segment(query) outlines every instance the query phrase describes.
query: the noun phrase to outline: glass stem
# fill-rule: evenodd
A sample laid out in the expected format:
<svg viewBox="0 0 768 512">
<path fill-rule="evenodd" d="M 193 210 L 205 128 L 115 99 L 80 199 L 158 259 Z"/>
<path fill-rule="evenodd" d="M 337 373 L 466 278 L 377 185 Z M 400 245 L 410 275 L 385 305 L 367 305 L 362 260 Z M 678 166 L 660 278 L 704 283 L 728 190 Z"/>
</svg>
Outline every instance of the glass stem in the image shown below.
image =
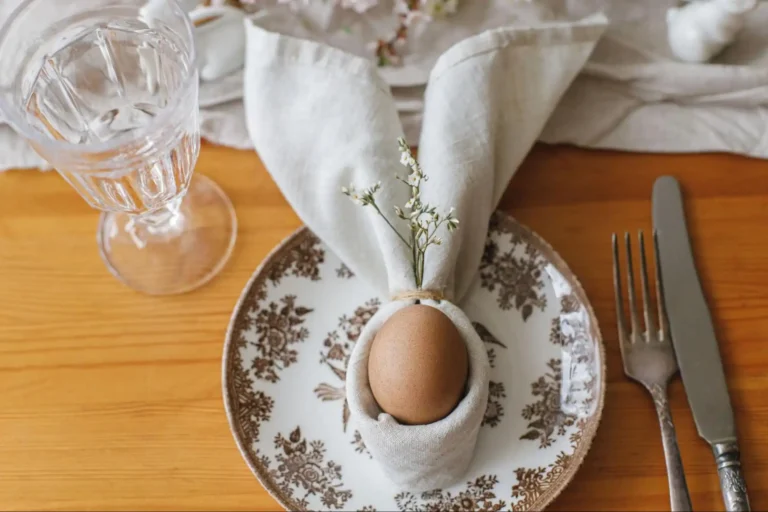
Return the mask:
<svg viewBox="0 0 768 512">
<path fill-rule="evenodd" d="M 131 237 L 138 248 L 143 248 L 146 246 L 148 239 L 160 237 L 164 239 L 171 238 L 183 230 L 183 216 L 180 210 L 182 197 L 180 197 L 169 202 L 162 207 L 156 210 L 132 216 L 126 225 L 125 229 Z"/>
</svg>

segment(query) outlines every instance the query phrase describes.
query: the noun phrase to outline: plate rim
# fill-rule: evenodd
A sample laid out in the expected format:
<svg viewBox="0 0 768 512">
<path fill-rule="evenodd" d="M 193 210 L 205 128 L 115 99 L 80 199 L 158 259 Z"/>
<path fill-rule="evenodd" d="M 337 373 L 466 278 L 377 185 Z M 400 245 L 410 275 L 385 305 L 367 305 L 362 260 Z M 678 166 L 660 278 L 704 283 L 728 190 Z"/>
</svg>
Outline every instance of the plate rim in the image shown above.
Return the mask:
<svg viewBox="0 0 768 512">
<path fill-rule="evenodd" d="M 583 431 L 581 441 L 571 456 L 572 462 L 564 473 L 561 485 L 545 490 L 531 505 L 530 510 L 542 510 L 551 504 L 572 482 L 582 465 L 591 448 L 602 420 L 607 384 L 607 365 L 604 341 L 597 317 L 582 285 L 578 278 L 555 249 L 536 232 L 509 213 L 502 210 L 495 210 L 491 216 L 490 222 L 510 222 L 518 227 L 548 258 L 562 274 L 572 287 L 572 293 L 576 294 L 585 308 L 592 325 L 600 359 L 600 384 L 595 412 Z M 233 333 L 238 315 L 256 282 L 273 258 L 288 248 L 308 232 L 311 236 L 316 236 L 307 225 L 301 225 L 279 243 L 263 258 L 246 283 L 232 311 L 227 329 L 223 348 L 221 381 L 222 387 L 222 397 L 230 432 L 242 457 L 262 488 L 286 510 L 302 510 L 278 488 L 269 483 L 269 476 L 256 464 L 245 445 L 244 438 L 235 419 L 231 404 L 234 395 L 234 389 L 230 389 L 227 378 L 229 367 L 234 363 L 231 354 L 233 343 Z"/>
</svg>

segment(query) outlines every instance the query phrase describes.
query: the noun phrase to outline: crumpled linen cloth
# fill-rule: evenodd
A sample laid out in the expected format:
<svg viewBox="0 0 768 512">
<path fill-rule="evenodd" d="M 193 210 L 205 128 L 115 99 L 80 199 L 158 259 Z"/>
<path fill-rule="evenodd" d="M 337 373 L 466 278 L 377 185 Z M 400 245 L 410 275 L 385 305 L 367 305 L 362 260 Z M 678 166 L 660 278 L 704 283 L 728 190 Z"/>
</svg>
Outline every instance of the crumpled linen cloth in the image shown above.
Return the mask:
<svg viewBox="0 0 768 512">
<path fill-rule="evenodd" d="M 444 243 L 427 249 L 423 289 L 440 291 L 445 298 L 421 302 L 442 311 L 455 324 L 467 345 L 470 363 L 467 393 L 451 414 L 429 425 L 405 426 L 379 409 L 368 384 L 368 355 L 377 330 L 394 312 L 415 302 L 395 296 L 415 288 L 410 251 L 371 206 L 360 207 L 341 194 L 341 187 L 352 185 L 359 189 L 381 182 L 376 202 L 405 239 L 409 238 L 409 224 L 395 217 L 392 206 L 405 206 L 411 190 L 394 178 L 409 172 L 401 165 L 396 139 L 403 134 L 395 99 L 372 62 L 324 44 L 275 33 L 254 25 L 248 27 L 245 97 L 247 126 L 256 150 L 289 203 L 307 226 L 380 295 L 394 297 L 371 318 L 358 339 L 347 367 L 346 392 L 352 419 L 371 453 L 391 480 L 404 489 L 421 491 L 448 486 L 460 481 L 471 461 L 487 403 L 489 366 L 483 343 L 460 307 L 480 264 L 489 219 L 515 171 L 529 151 L 560 98 L 583 65 L 605 29 L 606 19 L 599 15 L 574 23 L 561 23 L 530 28 L 500 28 L 468 38 L 439 57 L 430 75 L 424 98 L 423 127 L 419 141 L 419 160 L 428 179 L 422 186 L 421 200 L 442 210 L 455 207 L 461 224 L 457 232 L 441 234 Z"/>
<path fill-rule="evenodd" d="M 586 147 L 634 151 L 669 152 L 728 152 L 768 159 L 768 12 L 768 3 L 762 1 L 748 17 L 746 26 L 734 43 L 709 63 L 691 64 L 678 61 L 669 50 L 664 19 L 668 8 L 676 4 L 675 0 L 655 0 L 651 2 L 638 2 L 631 0 L 568 0 L 568 13 L 577 14 L 601 8 L 612 22 L 590 59 L 563 99 L 540 136 L 541 141 L 551 143 L 568 143 Z"/>
<path fill-rule="evenodd" d="M 469 9 L 465 19 L 458 15 L 428 29 L 411 48 L 419 54 L 405 58 L 404 68 L 380 68 L 381 75 L 391 84 L 405 133 L 410 143 L 418 141 L 422 123 L 424 85 L 419 77 L 427 74 L 440 54 L 470 31 L 501 25 L 530 26 L 545 21 L 578 19 L 595 12 L 604 12 L 611 24 L 595 51 L 567 92 L 539 137 L 543 142 L 632 151 L 674 152 L 722 151 L 768 158 L 768 35 L 768 2 L 764 2 L 750 15 L 746 26 L 736 42 L 710 63 L 690 64 L 677 61 L 668 49 L 665 20 L 666 12 L 677 0 L 533 0 L 529 1 L 495 0 L 464 0 L 462 9 Z M 242 103 L 242 71 L 214 82 L 201 84 L 201 120 L 203 137 L 215 143 L 238 148 L 250 148 Z M 321 26 L 293 23 L 285 6 L 256 14 L 257 22 L 267 29 L 320 40 L 348 49 L 352 46 L 339 35 L 329 37 L 319 29 L 339 27 L 340 21 L 331 19 Z M 45 163 L 0 119 L 0 169 L 41 166 Z M 438 28 L 452 24 L 464 24 L 455 36 L 438 35 Z M 494 14 L 490 25 L 477 19 L 481 3 Z M 1 22 L 19 0 L 4 0 L 0 5 Z"/>
</svg>

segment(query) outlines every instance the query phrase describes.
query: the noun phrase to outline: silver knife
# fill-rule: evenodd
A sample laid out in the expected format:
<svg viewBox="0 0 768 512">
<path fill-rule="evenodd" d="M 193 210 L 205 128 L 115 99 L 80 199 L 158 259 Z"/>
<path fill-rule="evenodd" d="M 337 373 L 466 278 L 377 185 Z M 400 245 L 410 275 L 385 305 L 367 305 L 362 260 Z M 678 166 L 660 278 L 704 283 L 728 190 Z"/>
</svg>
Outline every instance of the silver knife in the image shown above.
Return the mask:
<svg viewBox="0 0 768 512">
<path fill-rule="evenodd" d="M 669 175 L 658 178 L 653 187 L 653 225 L 657 232 L 664 301 L 667 311 L 673 343 L 687 397 L 699 433 L 713 448 L 723 497 L 727 511 L 749 511 L 750 507 L 742 471 L 734 417 L 713 325 L 696 270 L 685 219 L 681 190 L 677 180 Z"/>
</svg>

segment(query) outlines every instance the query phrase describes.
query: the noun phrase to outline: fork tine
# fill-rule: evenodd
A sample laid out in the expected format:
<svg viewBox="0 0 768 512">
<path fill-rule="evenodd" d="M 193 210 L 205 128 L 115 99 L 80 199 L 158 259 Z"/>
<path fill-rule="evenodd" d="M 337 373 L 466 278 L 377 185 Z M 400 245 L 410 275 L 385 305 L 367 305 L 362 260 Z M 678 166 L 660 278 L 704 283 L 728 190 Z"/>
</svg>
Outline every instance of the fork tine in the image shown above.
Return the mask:
<svg viewBox="0 0 768 512">
<path fill-rule="evenodd" d="M 622 356 L 623 354 L 623 345 L 628 342 L 628 337 L 624 320 L 624 315 L 622 295 L 621 279 L 619 261 L 619 252 L 617 235 L 614 233 L 612 236 L 613 262 L 613 276 L 615 295 L 617 322 L 618 331 L 620 344 L 622 348 Z"/>
<path fill-rule="evenodd" d="M 631 327 L 630 340 L 633 344 L 634 343 L 639 332 L 639 319 L 637 310 L 632 258 L 630 234 L 627 232 L 625 235 L 625 241 L 627 253 L 627 271 L 628 289 Z"/>
<path fill-rule="evenodd" d="M 659 338 L 661 342 L 669 341 L 669 330 L 667 314 L 664 302 L 663 283 L 660 268 L 660 263 L 657 232 L 655 229 L 653 232 L 653 241 L 655 264 L 657 299 L 659 330 Z"/>
<path fill-rule="evenodd" d="M 641 278 L 643 306 L 643 310 L 645 325 L 645 341 L 648 342 L 655 337 L 656 329 L 651 311 L 649 286 L 645 246 L 643 232 L 639 230 L 638 234 L 640 250 L 641 268 Z"/>
</svg>

